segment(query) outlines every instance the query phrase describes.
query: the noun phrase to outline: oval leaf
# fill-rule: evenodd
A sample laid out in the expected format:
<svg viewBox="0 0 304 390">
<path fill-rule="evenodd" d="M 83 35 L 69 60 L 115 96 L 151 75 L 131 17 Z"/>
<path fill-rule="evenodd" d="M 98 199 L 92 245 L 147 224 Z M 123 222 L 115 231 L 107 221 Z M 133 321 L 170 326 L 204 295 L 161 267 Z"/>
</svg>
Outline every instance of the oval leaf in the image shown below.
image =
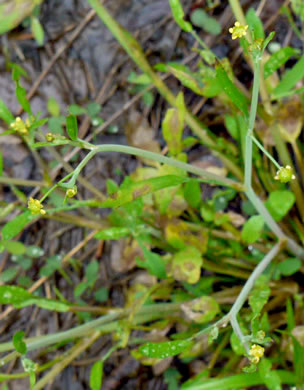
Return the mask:
<svg viewBox="0 0 304 390">
<path fill-rule="evenodd" d="M 66 124 L 67 132 L 70 138 L 74 141 L 78 140 L 77 139 L 78 133 L 78 127 L 77 120 L 76 116 L 69 114 L 66 119 Z"/>
<path fill-rule="evenodd" d="M 162 359 L 173 356 L 177 355 L 192 345 L 192 341 L 188 340 L 178 340 L 174 341 L 165 342 L 157 343 L 148 343 L 140 347 L 139 346 L 139 351 L 145 356 L 152 358 L 157 358 Z"/>
</svg>

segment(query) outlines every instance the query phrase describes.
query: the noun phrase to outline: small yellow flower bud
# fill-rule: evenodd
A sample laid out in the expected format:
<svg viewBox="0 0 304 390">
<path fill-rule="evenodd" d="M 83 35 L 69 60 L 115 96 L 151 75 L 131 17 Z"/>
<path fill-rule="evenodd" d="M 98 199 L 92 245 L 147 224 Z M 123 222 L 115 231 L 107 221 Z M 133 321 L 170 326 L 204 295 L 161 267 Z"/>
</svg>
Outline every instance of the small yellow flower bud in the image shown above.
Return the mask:
<svg viewBox="0 0 304 390">
<path fill-rule="evenodd" d="M 240 38 L 246 35 L 248 27 L 248 25 L 241 25 L 237 20 L 234 25 L 233 27 L 229 28 L 229 31 L 232 35 L 232 39 L 234 40 L 238 38 Z"/>
<path fill-rule="evenodd" d="M 70 198 L 74 197 L 77 193 L 77 188 L 75 185 L 73 188 L 67 189 L 66 194 L 66 196 Z"/>
<path fill-rule="evenodd" d="M 256 344 L 254 344 L 253 346 L 252 344 L 250 351 L 249 350 L 249 354 L 251 357 L 251 361 L 256 364 L 258 363 L 261 357 L 263 357 L 264 353 L 264 348 Z"/>
<path fill-rule="evenodd" d="M 288 165 L 285 167 L 281 167 L 277 172 L 275 178 L 275 180 L 279 180 L 282 183 L 287 183 L 290 181 L 295 179 L 295 175 L 294 175 L 290 166 Z"/>
<path fill-rule="evenodd" d="M 46 212 L 43 208 L 43 206 L 39 200 L 37 199 L 33 199 L 31 196 L 28 202 L 28 209 L 31 210 L 32 214 L 37 215 L 39 214 L 44 215 L 46 214 Z"/>
<path fill-rule="evenodd" d="M 12 124 L 11 122 L 10 128 L 18 133 L 22 135 L 26 135 L 28 134 L 28 130 L 30 125 L 27 119 L 26 123 L 19 117 L 18 116 Z"/>
<path fill-rule="evenodd" d="M 46 140 L 49 142 L 53 142 L 55 140 L 55 136 L 51 133 L 50 132 L 46 134 Z"/>
</svg>

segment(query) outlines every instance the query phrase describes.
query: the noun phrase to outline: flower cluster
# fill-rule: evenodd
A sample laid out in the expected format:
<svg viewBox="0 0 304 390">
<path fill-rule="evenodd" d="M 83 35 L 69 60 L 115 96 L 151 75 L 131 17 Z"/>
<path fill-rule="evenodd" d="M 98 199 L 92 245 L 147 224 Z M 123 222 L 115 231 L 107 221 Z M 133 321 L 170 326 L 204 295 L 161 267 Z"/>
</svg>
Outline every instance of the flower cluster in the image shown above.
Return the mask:
<svg viewBox="0 0 304 390">
<path fill-rule="evenodd" d="M 10 128 L 21 135 L 27 135 L 30 126 L 29 119 L 25 120 L 27 121 L 25 122 L 19 117 L 18 116 L 12 124 L 11 122 Z"/>
<path fill-rule="evenodd" d="M 37 215 L 39 214 L 44 215 L 46 214 L 46 212 L 43 208 L 43 206 L 41 202 L 37 199 L 30 197 L 29 201 L 28 202 L 28 209 L 31 210 L 32 214 Z"/>
<path fill-rule="evenodd" d="M 248 25 L 241 25 L 237 20 L 234 25 L 233 27 L 229 28 L 229 31 L 232 35 L 232 39 L 234 40 L 238 38 L 240 38 L 246 35 L 248 27 Z"/>
<path fill-rule="evenodd" d="M 287 183 L 290 181 L 295 179 L 295 175 L 293 174 L 292 169 L 288 164 L 286 167 L 281 167 L 277 172 L 275 178 L 275 180 L 279 180 L 282 183 Z"/>
<path fill-rule="evenodd" d="M 263 357 L 264 353 L 264 348 L 256 344 L 253 344 L 250 349 L 249 354 L 251 357 L 251 361 L 256 364 L 258 363 L 261 357 Z"/>
</svg>

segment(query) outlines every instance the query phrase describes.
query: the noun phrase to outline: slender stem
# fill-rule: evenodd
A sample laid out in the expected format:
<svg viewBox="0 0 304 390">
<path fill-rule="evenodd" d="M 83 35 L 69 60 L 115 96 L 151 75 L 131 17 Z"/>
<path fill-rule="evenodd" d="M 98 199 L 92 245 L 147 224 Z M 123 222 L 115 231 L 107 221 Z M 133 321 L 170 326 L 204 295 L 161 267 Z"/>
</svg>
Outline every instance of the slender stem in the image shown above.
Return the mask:
<svg viewBox="0 0 304 390">
<path fill-rule="evenodd" d="M 251 137 L 253 141 L 258 147 L 271 161 L 276 167 L 278 169 L 282 168 L 281 167 L 278 163 L 273 157 L 263 146 L 252 134 Z"/>
<path fill-rule="evenodd" d="M 235 317 L 240 310 L 247 299 L 249 294 L 258 278 L 274 258 L 278 254 L 282 248 L 286 243 L 285 241 L 279 241 L 270 251 L 256 267 L 245 284 L 236 300 L 233 305 L 228 315 L 232 318 Z"/>
<path fill-rule="evenodd" d="M 245 183 L 246 187 L 251 188 L 252 168 L 252 140 L 251 136 L 253 132 L 255 121 L 257 109 L 258 101 L 259 85 L 259 81 L 260 65 L 259 61 L 254 61 L 254 75 L 253 88 L 251 102 L 250 113 L 249 117 L 248 130 L 246 135 L 245 158 Z"/>
<path fill-rule="evenodd" d="M 72 177 L 68 185 L 74 185 L 79 174 L 86 164 L 99 152 L 114 152 L 123 153 L 140 157 L 142 157 L 178 168 L 197 175 L 201 177 L 209 182 L 234 188 L 241 191 L 244 190 L 244 186 L 238 182 L 209 172 L 203 169 L 194 166 L 190 164 L 187 164 L 175 159 L 164 156 L 160 154 L 133 147 L 121 145 L 110 144 L 97 146 L 89 144 L 85 147 L 91 151 L 88 154 L 80 163 L 73 173 L 68 175 L 59 182 L 56 186 L 65 181 L 68 177 Z M 54 186 L 48 193 L 48 194 L 56 188 Z M 46 195 L 41 199 L 44 200 Z"/>
<path fill-rule="evenodd" d="M 243 345 L 248 354 L 250 349 L 249 346 L 237 320 L 236 316 L 232 316 L 230 319 L 230 322 L 233 330 Z"/>
</svg>

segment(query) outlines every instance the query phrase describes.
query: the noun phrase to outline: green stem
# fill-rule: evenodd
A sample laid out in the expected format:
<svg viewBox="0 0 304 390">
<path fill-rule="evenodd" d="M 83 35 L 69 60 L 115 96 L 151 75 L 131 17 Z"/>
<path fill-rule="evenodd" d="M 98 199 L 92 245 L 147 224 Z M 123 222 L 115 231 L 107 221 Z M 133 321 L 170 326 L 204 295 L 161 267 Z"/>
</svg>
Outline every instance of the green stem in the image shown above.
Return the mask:
<svg viewBox="0 0 304 390">
<path fill-rule="evenodd" d="M 253 88 L 251 102 L 249 121 L 248 126 L 248 130 L 246 135 L 245 158 L 245 186 L 251 189 L 252 167 L 252 140 L 251 136 L 253 132 L 255 121 L 257 110 L 258 101 L 260 72 L 260 64 L 257 60 L 254 64 L 254 75 Z"/>
<path fill-rule="evenodd" d="M 65 185 L 72 186 L 75 184 L 77 177 L 85 166 L 97 153 L 104 152 L 115 152 L 127 154 L 145 158 L 181 169 L 199 176 L 209 182 L 234 188 L 240 191 L 244 190 L 244 186 L 236 181 L 211 173 L 205 170 L 177 160 L 164 156 L 160 154 L 129 146 L 110 144 L 97 146 L 90 144 L 86 144 L 85 147 L 91 151 L 88 154 L 80 163 L 73 173 L 68 175 L 64 178 L 55 186 L 49 190 L 47 194 L 51 192 L 61 183 L 65 181 L 69 177 L 71 177 L 70 181 Z M 46 198 L 46 194 L 42 199 L 43 200 Z"/>
<path fill-rule="evenodd" d="M 252 134 L 251 137 L 253 141 L 258 147 L 270 160 L 276 167 L 279 170 L 281 167 L 278 163 L 273 157 L 263 146 Z"/>
</svg>

